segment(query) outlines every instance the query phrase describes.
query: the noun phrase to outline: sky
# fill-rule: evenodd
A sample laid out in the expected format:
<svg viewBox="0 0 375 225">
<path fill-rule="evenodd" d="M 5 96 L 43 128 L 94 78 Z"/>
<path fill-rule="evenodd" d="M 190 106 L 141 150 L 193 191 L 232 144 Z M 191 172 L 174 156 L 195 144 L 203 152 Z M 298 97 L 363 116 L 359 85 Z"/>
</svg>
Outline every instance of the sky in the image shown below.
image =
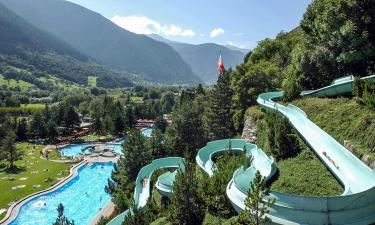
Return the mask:
<svg viewBox="0 0 375 225">
<path fill-rule="evenodd" d="M 250 49 L 254 48 L 258 42 L 266 38 L 274 38 L 280 31 L 288 31 L 298 26 L 308 5 L 312 0 L 195 0 L 67 0 L 83 6 L 99 13 L 123 28 L 139 34 L 148 34 L 155 33 L 170 40 L 195 44 L 206 43 L 215 43 L 232 45 L 243 48 Z"/>
</svg>

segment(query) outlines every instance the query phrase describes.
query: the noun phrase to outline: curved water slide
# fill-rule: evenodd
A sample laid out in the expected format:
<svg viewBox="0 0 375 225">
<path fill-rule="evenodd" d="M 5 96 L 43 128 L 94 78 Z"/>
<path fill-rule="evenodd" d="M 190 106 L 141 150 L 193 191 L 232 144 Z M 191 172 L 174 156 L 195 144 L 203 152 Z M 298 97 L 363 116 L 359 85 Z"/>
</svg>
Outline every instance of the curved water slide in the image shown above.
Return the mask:
<svg viewBox="0 0 375 225">
<path fill-rule="evenodd" d="M 269 92 L 259 95 L 257 101 L 260 106 L 266 110 L 276 110 L 288 119 L 291 124 L 336 178 L 341 182 L 345 189 L 341 196 L 329 197 L 316 197 L 295 195 L 276 192 L 272 192 L 270 197 L 277 200 L 268 213 L 274 224 L 370 224 L 375 222 L 375 171 L 368 167 L 325 132 L 308 119 L 305 113 L 300 109 L 290 104 L 286 106 L 274 102 L 282 97 L 282 92 Z M 235 171 L 232 178 L 227 187 L 227 195 L 236 211 L 240 212 L 245 209 L 244 202 L 252 180 L 257 170 L 269 181 L 277 170 L 273 159 L 267 155 L 255 145 L 248 143 L 241 139 L 233 139 L 231 140 L 221 140 L 210 142 L 198 152 L 196 159 L 197 163 L 209 176 L 213 175 L 216 168 L 212 160 L 214 156 L 227 150 L 230 144 L 233 151 L 242 151 L 246 145 L 247 155 L 253 159 L 250 168 L 241 167 Z M 144 186 L 140 185 L 145 176 L 149 178 L 157 168 L 177 168 L 183 165 L 183 158 L 162 158 L 154 161 L 141 170 L 137 178 L 134 199 L 138 207 L 144 207 L 150 195 L 150 186 L 149 182 Z M 353 75 L 337 79 L 329 86 L 317 90 L 301 92 L 302 96 L 320 97 L 341 95 L 353 91 Z M 172 191 L 174 181 L 177 171 L 160 175 L 155 186 L 163 196 L 169 196 Z M 124 219 L 128 210 L 115 218 L 108 224 L 112 225 L 120 225 Z M 362 78 L 364 80 L 375 80 L 375 75 Z"/>
<path fill-rule="evenodd" d="M 270 196 L 275 198 L 276 202 L 269 213 L 274 222 L 284 224 L 369 224 L 375 222 L 375 172 L 366 165 L 329 135 L 308 119 L 305 113 L 298 108 L 292 105 L 286 106 L 273 102 L 283 96 L 281 92 L 271 92 L 259 95 L 257 101 L 260 106 L 267 110 L 276 110 L 288 119 L 290 123 L 316 154 L 325 165 L 342 184 L 345 188 L 344 192 L 341 196 L 331 197 L 314 197 L 291 195 L 282 193 L 272 192 Z M 330 96 L 341 95 L 352 91 L 353 87 L 353 76 L 336 79 L 330 86 L 313 91 L 303 92 L 301 96 Z M 228 197 L 233 192 L 239 194 L 234 188 L 228 188 Z M 375 80 L 375 75 L 362 78 L 364 80 Z"/>
<path fill-rule="evenodd" d="M 153 173 L 158 169 L 180 169 L 184 170 L 185 166 L 184 165 L 184 159 L 180 157 L 168 157 L 166 158 L 162 158 L 154 160 L 149 164 L 143 167 L 138 174 L 136 180 L 134 194 L 134 198 L 133 196 L 135 206 L 139 208 L 143 208 L 146 204 L 151 194 L 150 184 L 150 180 Z M 121 225 L 129 211 L 128 209 L 117 216 L 108 223 L 108 225 Z"/>
</svg>

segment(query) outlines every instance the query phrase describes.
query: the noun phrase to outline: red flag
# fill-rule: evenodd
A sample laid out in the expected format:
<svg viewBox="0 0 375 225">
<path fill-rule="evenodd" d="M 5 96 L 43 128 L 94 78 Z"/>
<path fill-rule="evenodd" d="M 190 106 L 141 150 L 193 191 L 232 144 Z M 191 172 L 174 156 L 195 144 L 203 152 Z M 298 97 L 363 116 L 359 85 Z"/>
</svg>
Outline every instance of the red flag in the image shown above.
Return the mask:
<svg viewBox="0 0 375 225">
<path fill-rule="evenodd" d="M 220 75 L 223 74 L 224 70 L 225 70 L 224 65 L 222 61 L 221 53 L 218 60 L 218 62 L 217 67 L 218 65 L 218 71 Z"/>
</svg>

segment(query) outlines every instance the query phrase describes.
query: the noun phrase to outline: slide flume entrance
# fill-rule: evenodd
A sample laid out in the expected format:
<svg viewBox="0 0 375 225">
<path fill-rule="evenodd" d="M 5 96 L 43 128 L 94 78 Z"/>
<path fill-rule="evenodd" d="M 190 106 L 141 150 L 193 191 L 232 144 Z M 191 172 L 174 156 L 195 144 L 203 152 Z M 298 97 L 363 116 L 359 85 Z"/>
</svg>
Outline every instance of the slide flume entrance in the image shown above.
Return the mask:
<svg viewBox="0 0 375 225">
<path fill-rule="evenodd" d="M 341 182 L 345 189 L 341 196 L 329 197 L 316 197 L 295 195 L 277 192 L 271 192 L 271 197 L 277 199 L 268 215 L 275 224 L 351 224 L 361 225 L 375 223 L 375 171 L 371 169 L 329 135 L 308 119 L 305 113 L 300 109 L 292 105 L 285 106 L 272 101 L 282 98 L 283 92 L 269 92 L 258 95 L 257 103 L 265 110 L 275 110 L 288 119 L 290 123 L 337 179 Z M 275 173 L 277 169 L 273 159 L 269 157 L 260 149 L 256 145 L 248 143 L 240 139 L 220 140 L 210 142 L 198 152 L 196 158 L 197 164 L 211 177 L 216 169 L 212 160 L 213 156 L 225 151 L 230 144 L 233 150 L 242 151 L 246 145 L 247 154 L 253 158 L 252 164 L 247 168 L 240 167 L 235 171 L 226 191 L 228 197 L 236 211 L 240 212 L 245 209 L 244 202 L 252 180 L 257 170 L 269 180 Z M 159 160 L 163 163 L 155 163 L 157 159 L 143 168 L 137 178 L 134 199 L 138 207 L 143 207 L 150 195 L 149 182 L 145 187 L 139 182 L 142 177 L 150 178 L 154 170 L 161 168 L 183 168 L 183 158 L 164 158 Z M 351 92 L 353 88 L 354 76 L 350 76 L 337 79 L 329 86 L 313 91 L 305 91 L 300 94 L 303 96 L 323 97 L 328 96 L 335 96 Z M 169 196 L 172 190 L 176 172 L 167 172 L 159 177 L 156 186 L 162 195 Z M 110 221 L 109 225 L 120 225 L 125 217 L 126 211 Z M 361 79 L 368 80 L 375 80 L 375 74 Z"/>
</svg>

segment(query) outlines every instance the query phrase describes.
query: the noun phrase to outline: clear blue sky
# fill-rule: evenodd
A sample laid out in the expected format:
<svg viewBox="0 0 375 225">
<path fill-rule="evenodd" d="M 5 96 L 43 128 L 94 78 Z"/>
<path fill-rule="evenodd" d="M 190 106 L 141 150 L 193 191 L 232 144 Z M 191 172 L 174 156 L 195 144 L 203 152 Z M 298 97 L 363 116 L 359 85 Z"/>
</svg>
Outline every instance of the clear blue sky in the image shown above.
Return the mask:
<svg viewBox="0 0 375 225">
<path fill-rule="evenodd" d="M 257 42 L 265 38 L 273 38 L 281 31 L 289 31 L 298 25 L 307 7 L 311 0 L 201 0 L 87 0 L 69 0 L 101 14 L 124 28 L 137 33 L 156 33 L 164 37 L 172 40 L 198 44 L 208 42 L 221 43 L 225 44 L 229 43 L 249 49 L 255 47 Z"/>
</svg>

